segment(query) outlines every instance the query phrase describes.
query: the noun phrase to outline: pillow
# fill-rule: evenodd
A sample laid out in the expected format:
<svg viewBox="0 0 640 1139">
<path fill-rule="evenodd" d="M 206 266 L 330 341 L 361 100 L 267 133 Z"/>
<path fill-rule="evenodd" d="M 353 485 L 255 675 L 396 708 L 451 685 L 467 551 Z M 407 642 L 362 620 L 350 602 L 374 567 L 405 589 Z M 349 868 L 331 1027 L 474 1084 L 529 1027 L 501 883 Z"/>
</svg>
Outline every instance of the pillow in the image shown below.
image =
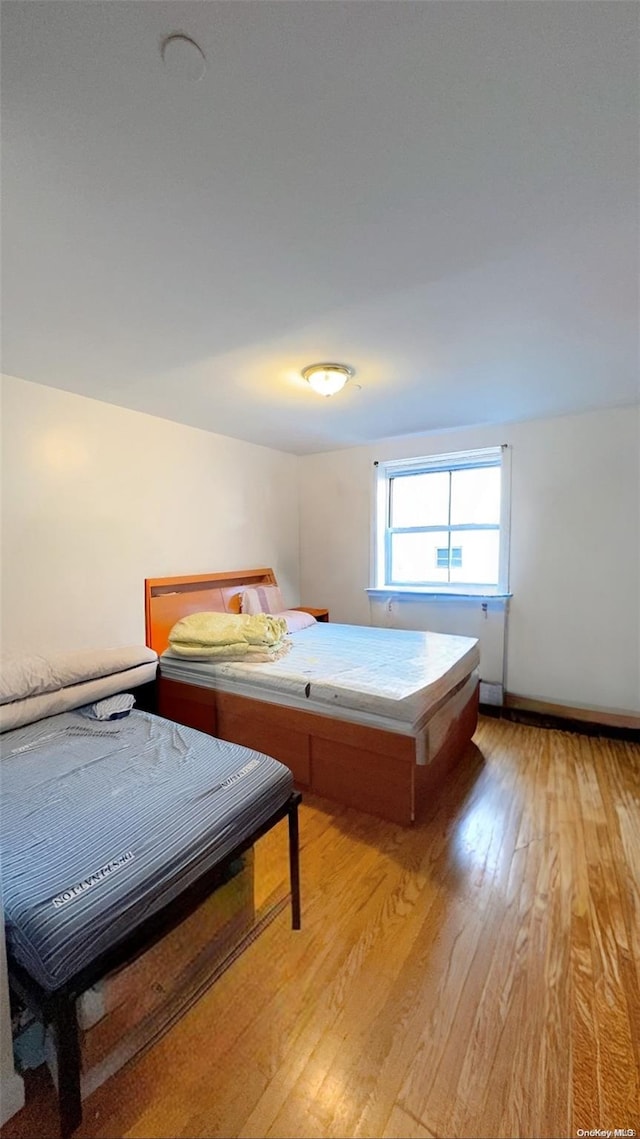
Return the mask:
<svg viewBox="0 0 640 1139">
<path fill-rule="evenodd" d="M 254 615 L 259 613 L 276 614 L 281 614 L 285 608 L 283 599 L 279 587 L 275 585 L 267 585 L 243 590 L 241 597 L 241 613 Z"/>
<path fill-rule="evenodd" d="M 85 717 L 102 721 L 120 719 L 129 715 L 135 704 L 135 697 L 130 693 L 121 693 L 81 707 L 80 711 Z"/>
<path fill-rule="evenodd" d="M 286 620 L 288 634 L 297 632 L 316 624 L 317 622 L 315 617 L 308 613 L 295 610 L 285 610 L 275 615 Z"/>
</svg>

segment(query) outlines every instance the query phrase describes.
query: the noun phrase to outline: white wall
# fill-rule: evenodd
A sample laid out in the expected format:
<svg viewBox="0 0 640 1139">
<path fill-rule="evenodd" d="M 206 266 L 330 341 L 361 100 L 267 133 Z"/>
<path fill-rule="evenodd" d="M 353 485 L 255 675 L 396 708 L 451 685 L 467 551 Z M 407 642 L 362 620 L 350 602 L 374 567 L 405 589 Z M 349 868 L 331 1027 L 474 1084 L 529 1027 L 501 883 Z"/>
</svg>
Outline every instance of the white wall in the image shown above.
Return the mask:
<svg viewBox="0 0 640 1139">
<path fill-rule="evenodd" d="M 625 408 L 493 427 L 489 426 L 385 441 L 375 445 L 304 457 L 301 461 L 301 595 L 303 603 L 328 606 L 333 620 L 369 624 L 370 606 L 365 590 L 369 581 L 372 462 L 508 443 L 512 446 L 511 604 L 508 628 L 506 687 L 510 693 L 572 705 L 640 711 L 640 409 Z"/>
<path fill-rule="evenodd" d="M 290 455 L 21 380 L 2 377 L 2 651 L 68 649 L 144 642 L 144 577 L 273 565 L 287 602 L 299 601 L 298 458 Z"/>
</svg>

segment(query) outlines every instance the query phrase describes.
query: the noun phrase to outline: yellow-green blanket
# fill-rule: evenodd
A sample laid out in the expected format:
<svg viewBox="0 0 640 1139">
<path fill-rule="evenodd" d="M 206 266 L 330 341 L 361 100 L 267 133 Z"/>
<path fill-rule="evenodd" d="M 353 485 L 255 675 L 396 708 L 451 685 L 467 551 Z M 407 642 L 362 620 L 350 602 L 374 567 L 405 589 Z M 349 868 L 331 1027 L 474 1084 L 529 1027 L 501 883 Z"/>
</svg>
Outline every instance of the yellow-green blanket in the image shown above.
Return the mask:
<svg viewBox="0 0 640 1139">
<path fill-rule="evenodd" d="M 234 661 L 259 662 L 277 659 L 290 650 L 291 643 L 287 636 L 287 627 L 285 619 L 265 614 L 250 615 L 213 612 L 199 612 L 181 619 L 172 629 L 169 635 L 169 643 L 172 652 L 179 656 L 212 661 Z"/>
</svg>

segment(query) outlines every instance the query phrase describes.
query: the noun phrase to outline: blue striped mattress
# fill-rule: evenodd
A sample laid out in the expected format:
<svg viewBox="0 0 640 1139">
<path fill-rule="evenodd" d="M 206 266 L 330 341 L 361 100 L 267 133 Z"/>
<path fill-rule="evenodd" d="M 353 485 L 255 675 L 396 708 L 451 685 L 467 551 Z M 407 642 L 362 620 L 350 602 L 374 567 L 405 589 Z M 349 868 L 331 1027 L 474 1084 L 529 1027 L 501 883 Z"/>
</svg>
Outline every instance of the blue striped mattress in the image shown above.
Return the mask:
<svg viewBox="0 0 640 1139">
<path fill-rule="evenodd" d="M 90 720 L 80 712 L 64 713 L 6 733 L 1 739 L 1 786 L 0 853 L 7 942 L 11 955 L 48 991 L 56 990 L 75 973 L 134 930 L 140 922 L 167 904 L 256 830 L 287 800 L 294 786 L 289 769 L 272 758 L 136 710 L 123 720 L 101 722 Z"/>
</svg>

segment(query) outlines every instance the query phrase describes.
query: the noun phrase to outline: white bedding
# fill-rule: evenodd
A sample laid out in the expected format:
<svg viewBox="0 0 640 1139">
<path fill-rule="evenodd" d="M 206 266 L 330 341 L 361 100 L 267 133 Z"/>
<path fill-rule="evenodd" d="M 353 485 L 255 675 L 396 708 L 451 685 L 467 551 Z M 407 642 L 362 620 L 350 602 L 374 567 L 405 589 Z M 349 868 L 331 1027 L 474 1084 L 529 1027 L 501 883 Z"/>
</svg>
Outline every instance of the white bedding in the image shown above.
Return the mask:
<svg viewBox="0 0 640 1139">
<path fill-rule="evenodd" d="M 80 684 L 137 668 L 142 665 L 156 662 L 157 654 L 150 648 L 139 644 L 112 648 L 49 653 L 45 656 L 40 654 L 1 654 L 0 659 L 0 705 L 6 704 L 74 687 Z"/>
<path fill-rule="evenodd" d="M 157 673 L 157 654 L 145 646 L 129 646 L 122 648 L 54 654 L 47 657 L 32 655 L 4 657 L 0 660 L 0 734 L 39 720 L 95 702 L 154 680 Z"/>
<path fill-rule="evenodd" d="M 368 719 L 371 715 L 380 727 L 382 719 L 397 730 L 417 732 L 426 719 L 450 692 L 456 689 L 479 664 L 478 641 L 471 638 L 434 633 L 325 623 L 319 623 L 292 635 L 293 648 L 285 658 L 266 664 L 225 663 L 215 665 L 178 659 L 167 650 L 160 658 L 160 675 L 172 679 L 326 713 L 332 708 L 339 708 L 346 718 Z"/>
</svg>

